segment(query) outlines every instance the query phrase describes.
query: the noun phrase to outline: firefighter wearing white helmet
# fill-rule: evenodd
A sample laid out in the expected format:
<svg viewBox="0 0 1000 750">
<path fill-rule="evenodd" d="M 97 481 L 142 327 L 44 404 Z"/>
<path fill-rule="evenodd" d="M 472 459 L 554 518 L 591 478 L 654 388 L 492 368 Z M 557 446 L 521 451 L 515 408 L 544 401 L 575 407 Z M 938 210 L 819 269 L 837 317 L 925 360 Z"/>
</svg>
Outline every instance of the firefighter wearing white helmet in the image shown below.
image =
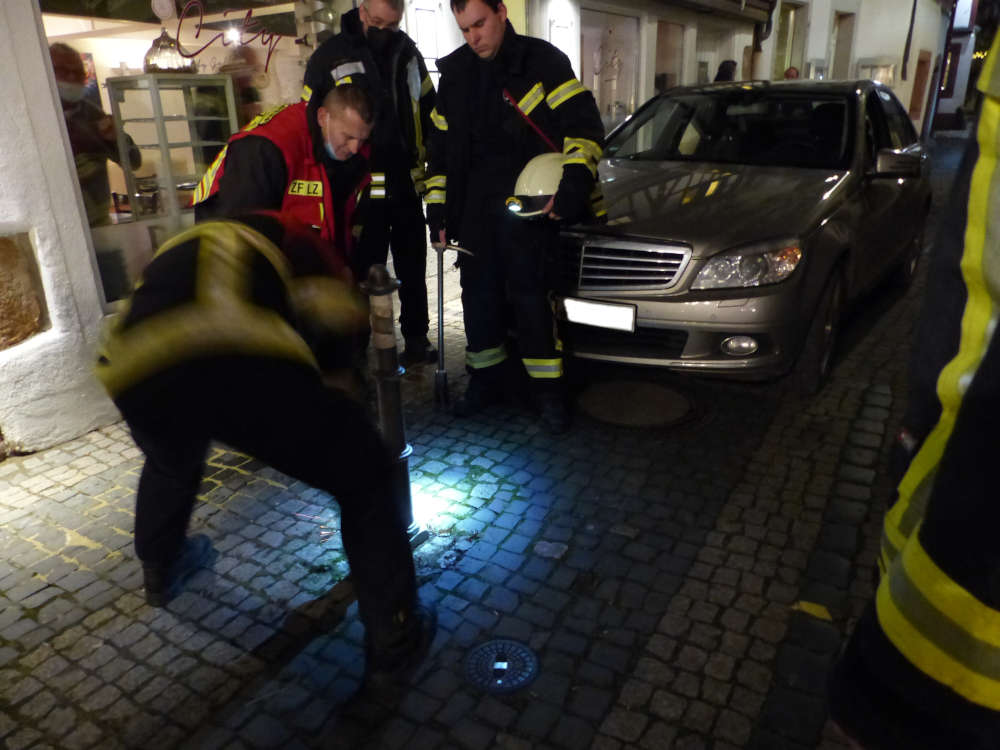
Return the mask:
<svg viewBox="0 0 1000 750">
<path fill-rule="evenodd" d="M 530 395 L 539 410 L 541 425 L 553 434 L 569 427 L 568 405 L 564 395 L 562 351 L 556 337 L 543 264 L 548 251 L 558 243 L 559 222 L 579 222 L 604 213 L 594 189 L 605 129 L 592 93 L 577 79 L 567 56 L 547 42 L 518 34 L 507 19 L 507 7 L 499 0 L 451 0 L 451 9 L 467 43 L 437 62 L 440 76 L 428 156 L 427 215 L 432 241 L 438 246 L 451 239 L 473 253 L 459 257 L 469 386 L 454 408 L 457 416 L 471 415 L 504 400 Z M 507 335 L 516 329 L 516 360 Z M 533 159 L 553 151 L 537 170 Z M 527 220 L 514 216 L 520 202 L 521 214 L 539 217 Z M 516 187 L 523 175 L 524 191 Z"/>
</svg>

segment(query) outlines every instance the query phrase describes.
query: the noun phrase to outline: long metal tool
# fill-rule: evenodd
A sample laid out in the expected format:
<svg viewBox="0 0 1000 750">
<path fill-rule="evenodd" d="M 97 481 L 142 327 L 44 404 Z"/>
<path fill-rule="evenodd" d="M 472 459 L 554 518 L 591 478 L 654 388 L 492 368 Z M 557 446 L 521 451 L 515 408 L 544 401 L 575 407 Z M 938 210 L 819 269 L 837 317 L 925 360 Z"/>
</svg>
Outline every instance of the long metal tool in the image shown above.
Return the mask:
<svg viewBox="0 0 1000 750">
<path fill-rule="evenodd" d="M 444 341 L 444 251 L 451 250 L 469 255 L 474 254 L 454 243 L 450 242 L 442 245 L 435 244 L 434 248 L 437 254 L 437 302 L 438 336 L 437 346 L 438 352 L 437 370 L 435 371 L 434 394 L 436 406 L 446 409 L 450 408 L 450 399 L 447 374 L 444 357 L 445 346 Z"/>
</svg>

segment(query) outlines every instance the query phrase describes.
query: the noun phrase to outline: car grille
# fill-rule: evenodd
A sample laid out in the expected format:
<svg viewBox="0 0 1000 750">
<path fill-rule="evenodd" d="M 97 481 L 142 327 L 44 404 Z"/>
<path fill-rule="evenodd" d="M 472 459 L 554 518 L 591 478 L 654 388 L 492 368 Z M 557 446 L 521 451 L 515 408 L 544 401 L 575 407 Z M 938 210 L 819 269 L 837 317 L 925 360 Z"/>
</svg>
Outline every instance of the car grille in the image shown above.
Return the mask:
<svg viewBox="0 0 1000 750">
<path fill-rule="evenodd" d="M 559 281 L 563 291 L 647 291 L 666 290 L 673 286 L 684 270 L 691 256 L 691 250 L 685 246 L 617 240 L 588 239 L 571 235 L 562 237 L 559 258 Z"/>
<path fill-rule="evenodd" d="M 566 322 L 561 329 L 561 333 L 570 351 L 598 353 L 609 356 L 659 359 L 680 357 L 686 344 L 688 335 L 686 331 L 681 330 L 638 327 L 634 333 L 629 333 Z"/>
</svg>

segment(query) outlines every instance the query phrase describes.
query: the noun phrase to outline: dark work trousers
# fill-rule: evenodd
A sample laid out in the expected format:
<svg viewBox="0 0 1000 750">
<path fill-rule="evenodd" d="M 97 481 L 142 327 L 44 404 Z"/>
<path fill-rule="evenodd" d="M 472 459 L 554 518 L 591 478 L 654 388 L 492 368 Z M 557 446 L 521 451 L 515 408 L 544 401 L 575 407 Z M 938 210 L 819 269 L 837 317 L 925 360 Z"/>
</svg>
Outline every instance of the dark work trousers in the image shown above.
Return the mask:
<svg viewBox="0 0 1000 750">
<path fill-rule="evenodd" d="M 427 232 L 421 201 L 414 188 L 409 174 L 387 174 L 387 198 L 366 197 L 359 211 L 363 219 L 363 230 L 357 246 L 354 268 L 358 281 L 364 281 L 372 264 L 385 264 L 391 247 L 395 275 L 402 282 L 399 290 L 401 332 L 404 338 L 427 336 L 429 323 L 426 278 Z"/>
<path fill-rule="evenodd" d="M 506 212 L 486 219 L 496 230 L 482 235 L 482 241 L 468 247 L 473 256 L 459 254 L 459 262 L 464 321 L 468 352 L 480 352 L 504 345 L 513 315 L 520 356 L 525 359 L 550 359 L 562 356 L 556 349 L 554 323 L 545 274 L 545 250 L 558 239 L 558 225 L 547 217 L 522 219 Z"/>
<path fill-rule="evenodd" d="M 305 366 L 277 359 L 250 356 L 213 358 L 181 364 L 153 377 L 120 396 L 115 401 L 146 458 L 136 494 L 135 551 L 143 563 L 166 564 L 182 546 L 201 478 L 209 441 L 218 440 L 312 486 L 334 495 L 340 508 L 342 538 L 358 600 L 360 614 L 370 637 L 389 629 L 393 614 L 410 610 L 416 601 L 415 571 L 406 531 L 393 497 L 390 482 L 392 462 L 378 432 L 362 406 L 337 390 L 325 388 L 316 372 Z"/>
</svg>

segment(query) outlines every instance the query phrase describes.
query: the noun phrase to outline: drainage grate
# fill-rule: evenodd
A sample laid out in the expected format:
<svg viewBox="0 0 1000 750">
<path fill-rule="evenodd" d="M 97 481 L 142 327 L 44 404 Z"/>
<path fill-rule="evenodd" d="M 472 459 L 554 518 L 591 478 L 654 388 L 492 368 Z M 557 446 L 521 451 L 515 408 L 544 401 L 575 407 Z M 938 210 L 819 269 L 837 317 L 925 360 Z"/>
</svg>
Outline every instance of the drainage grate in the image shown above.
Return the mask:
<svg viewBox="0 0 1000 750">
<path fill-rule="evenodd" d="M 518 690 L 531 683 L 538 674 L 538 661 L 536 655 L 526 646 L 516 641 L 497 639 L 483 643 L 472 650 L 466 658 L 465 669 L 467 679 L 476 686 L 493 693 L 506 693 Z"/>
<path fill-rule="evenodd" d="M 581 411 L 594 418 L 607 423 L 632 427 L 660 427 L 679 423 L 691 414 L 693 403 L 684 395 L 660 384 L 638 381 L 611 381 L 591 384 L 578 396 L 578 403 Z"/>
</svg>

